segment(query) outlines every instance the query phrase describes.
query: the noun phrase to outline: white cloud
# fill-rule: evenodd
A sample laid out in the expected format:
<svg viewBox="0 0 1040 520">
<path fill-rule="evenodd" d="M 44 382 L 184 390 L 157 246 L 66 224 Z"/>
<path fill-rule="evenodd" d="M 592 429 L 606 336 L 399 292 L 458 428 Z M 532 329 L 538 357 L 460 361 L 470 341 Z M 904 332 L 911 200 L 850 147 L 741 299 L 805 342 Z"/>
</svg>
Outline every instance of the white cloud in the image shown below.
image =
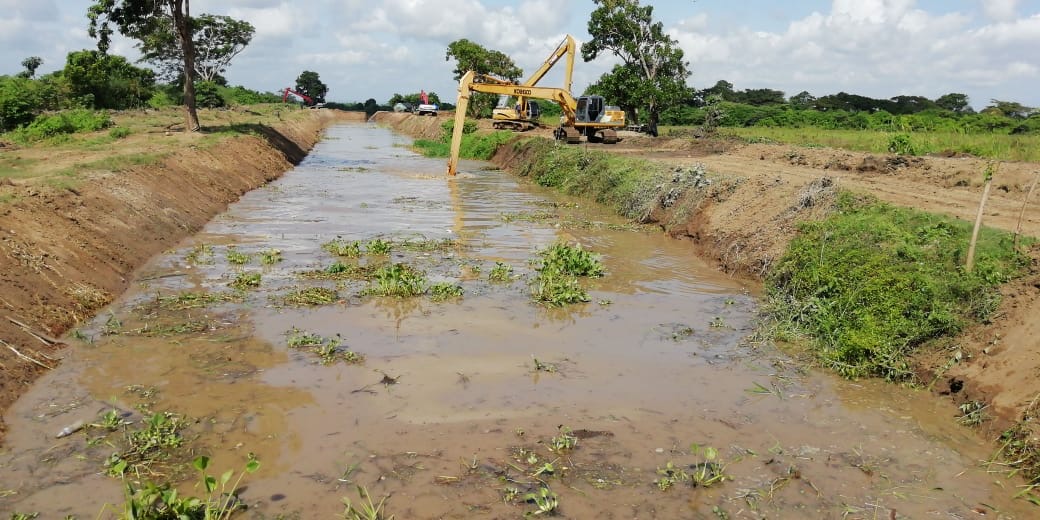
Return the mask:
<svg viewBox="0 0 1040 520">
<path fill-rule="evenodd" d="M 778 88 L 790 94 L 805 90 L 821 95 L 843 91 L 878 97 L 912 94 L 934 97 L 952 91 L 972 93 L 987 91 L 996 87 L 1005 92 L 1023 93 L 1022 80 L 1038 79 L 1040 56 L 1034 52 L 1040 45 L 1040 15 L 1001 22 L 984 23 L 958 12 L 943 14 L 929 13 L 919 8 L 914 0 L 834 0 L 829 12 L 811 14 L 790 22 L 785 31 L 764 32 L 743 28 L 721 34 L 711 34 L 687 29 L 685 24 L 677 24 L 672 33 L 686 52 L 694 70 L 694 83 L 701 87 L 709 86 L 719 79 L 727 79 L 740 88 Z M 977 104 L 986 103 L 987 97 L 975 95 L 972 100 Z"/>
<path fill-rule="evenodd" d="M 984 12 L 989 18 L 1000 21 L 1008 21 L 1012 19 L 1016 16 L 1017 10 L 1018 0 L 980 0 Z"/>
</svg>

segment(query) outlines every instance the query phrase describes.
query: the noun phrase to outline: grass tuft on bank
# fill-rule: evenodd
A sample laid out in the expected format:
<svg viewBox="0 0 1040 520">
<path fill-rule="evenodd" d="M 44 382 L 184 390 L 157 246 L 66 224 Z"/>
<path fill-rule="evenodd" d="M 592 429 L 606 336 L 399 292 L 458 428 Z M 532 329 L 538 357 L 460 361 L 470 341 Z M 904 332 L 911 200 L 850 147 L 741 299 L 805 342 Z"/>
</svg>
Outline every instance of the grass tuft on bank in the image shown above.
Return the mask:
<svg viewBox="0 0 1040 520">
<path fill-rule="evenodd" d="M 1010 233 L 984 228 L 978 245 L 975 270 L 969 274 L 964 267 L 971 231 L 970 223 L 906 208 L 898 208 L 867 197 L 844 192 L 839 195 L 836 212 L 825 220 L 801 224 L 801 232 L 767 278 L 767 312 L 773 320 L 771 329 L 775 340 L 807 339 L 822 362 L 847 378 L 878 376 L 891 380 L 906 380 L 912 376 L 908 355 L 927 340 L 955 334 L 969 324 L 987 320 L 1000 304 L 999 285 L 1017 276 L 1025 266 L 1028 258 L 1014 251 Z"/>
<path fill-rule="evenodd" d="M 480 160 L 489 160 L 500 146 L 510 141 L 515 137 L 514 133 L 507 131 L 496 131 L 488 133 L 477 133 L 473 132 L 464 134 L 460 146 L 460 158 Z M 413 146 L 426 157 L 448 157 L 450 153 L 450 130 L 446 130 L 446 137 L 439 140 L 415 140 Z"/>
</svg>

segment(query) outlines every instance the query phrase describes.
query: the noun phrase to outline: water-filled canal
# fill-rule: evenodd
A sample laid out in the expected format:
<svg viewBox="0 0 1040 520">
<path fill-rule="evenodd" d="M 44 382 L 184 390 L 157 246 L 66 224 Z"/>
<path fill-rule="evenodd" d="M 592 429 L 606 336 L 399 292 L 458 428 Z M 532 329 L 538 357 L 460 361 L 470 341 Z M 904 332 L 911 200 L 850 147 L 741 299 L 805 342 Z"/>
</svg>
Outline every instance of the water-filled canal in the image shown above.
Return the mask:
<svg viewBox="0 0 1040 520">
<path fill-rule="evenodd" d="M 247 195 L 198 234 L 139 270 L 131 291 L 73 338 L 65 361 L 9 410 L 7 443 L 0 454 L 0 511 L 43 512 L 43 518 L 107 516 L 121 510 L 124 499 L 119 479 L 105 474 L 115 452 L 126 458 L 124 437 L 155 412 L 184 421 L 177 458 L 210 455 L 212 474 L 243 467 L 249 453 L 261 461 L 260 471 L 245 477 L 241 492 L 249 518 L 329 518 L 344 513 L 343 497 L 357 503 L 361 485 L 396 518 L 518 518 L 558 500 L 557 513 L 568 518 L 908 518 L 1029 517 L 1026 503 L 1012 501 L 1016 481 L 1000 482 L 979 464 L 990 454 L 981 440 L 954 420 L 953 409 L 917 392 L 873 382 L 848 382 L 810 370 L 771 346 L 748 341 L 757 309 L 753 293 L 694 257 L 689 244 L 626 224 L 585 202 L 559 198 L 481 163 L 463 163 L 460 177 L 446 181 L 443 162 L 409 152 L 409 140 L 370 124 L 335 126 L 302 164 L 279 180 Z M 606 276 L 581 280 L 591 301 L 556 309 L 531 300 L 539 251 L 557 242 L 576 243 L 601 256 Z M 462 287 L 461 298 L 388 297 L 365 294 L 374 268 L 396 263 L 409 265 L 430 284 Z M 125 473 L 128 480 L 182 481 L 182 492 L 199 494 L 190 466 L 149 459 Z M 318 286 L 335 293 L 331 303 L 307 306 L 295 300 Z M 115 409 L 108 419 L 128 423 L 108 432 L 102 415 Z M 59 439 L 54 434 L 81 421 L 85 427 Z M 320 336 L 325 357 L 315 348 L 299 344 Z M 322 246 L 331 242 L 344 246 L 343 257 Z M 376 254 L 381 241 L 390 244 L 390 255 Z"/>
</svg>

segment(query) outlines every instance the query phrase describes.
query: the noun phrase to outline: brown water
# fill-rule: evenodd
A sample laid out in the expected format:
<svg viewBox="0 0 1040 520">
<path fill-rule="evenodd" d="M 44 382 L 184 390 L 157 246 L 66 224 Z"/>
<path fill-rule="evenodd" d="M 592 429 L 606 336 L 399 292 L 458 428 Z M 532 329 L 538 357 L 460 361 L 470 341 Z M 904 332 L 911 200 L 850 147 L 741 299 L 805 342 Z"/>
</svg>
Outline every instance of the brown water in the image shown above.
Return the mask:
<svg viewBox="0 0 1040 520">
<path fill-rule="evenodd" d="M 556 197 L 476 162 L 464 164 L 459 179 L 443 179 L 443 161 L 423 158 L 407 151 L 408 140 L 376 126 L 336 126 L 299 167 L 268 187 L 250 193 L 196 236 L 142 268 L 131 291 L 86 330 L 93 342 L 74 340 L 65 361 L 7 413 L 10 432 L 0 457 L 0 511 L 43 512 L 42 518 L 107 517 L 122 500 L 120 481 L 103 475 L 102 461 L 116 449 L 115 436 L 90 427 L 62 439 L 54 434 L 75 421 L 97 422 L 99 413 L 114 407 L 139 422 L 143 411 L 171 411 L 191 420 L 185 436 L 193 454 L 211 454 L 215 472 L 241 467 L 248 452 L 262 460 L 261 471 L 247 477 L 241 494 L 251 518 L 332 518 L 342 513 L 344 496 L 357 503 L 356 485 L 362 485 L 397 518 L 522 518 L 535 504 L 504 500 L 504 488 L 515 487 L 523 493 L 549 487 L 559 498 L 559 514 L 567 518 L 971 518 L 1031 518 L 1037 509 L 1011 498 L 1019 482 L 986 472 L 980 462 L 990 456 L 986 442 L 954 421 L 956 410 L 924 393 L 873 382 L 848 382 L 808 370 L 771 346 L 746 344 L 757 308 L 746 288 L 695 258 L 688 244 L 625 225 L 597 209 Z M 457 240 L 460 247 L 423 253 L 395 249 L 392 260 L 416 265 L 432 280 L 458 282 L 466 293 L 460 301 L 362 297 L 363 283 L 302 279 L 297 273 L 326 267 L 336 259 L 320 245 L 334 239 Z M 538 250 L 558 240 L 576 241 L 602 255 L 608 276 L 587 282 L 592 302 L 553 310 L 532 302 L 528 285 Z M 263 284 L 240 301 L 173 311 L 152 304 L 159 298 L 189 291 L 221 291 L 239 272 L 261 272 Z M 706 461 L 693 445 L 716 447 L 727 481 L 706 488 L 680 483 L 662 492 L 654 482 L 669 461 L 683 468 Z M 328 337 L 341 334 L 343 346 L 366 356 L 363 365 L 321 365 L 312 353 L 288 348 L 286 332 L 294 327 Z M 318 285 L 338 289 L 339 302 L 315 307 L 290 307 L 281 300 L 289 290 Z M 225 257 L 228 246 L 249 254 L 277 247 L 285 260 L 274 265 L 231 265 Z M 188 477 L 181 490 L 197 494 L 190 476 L 157 464 L 141 476 L 158 481 Z M 516 279 L 506 284 L 489 283 L 486 276 L 497 260 L 512 265 Z M 562 425 L 580 437 L 574 450 L 549 450 Z M 155 334 L 159 325 L 198 323 L 202 332 Z M 212 263 L 189 262 L 187 256 L 200 243 L 213 247 Z M 534 473 L 550 461 L 556 475 Z M 536 370 L 535 359 L 556 369 Z"/>
</svg>

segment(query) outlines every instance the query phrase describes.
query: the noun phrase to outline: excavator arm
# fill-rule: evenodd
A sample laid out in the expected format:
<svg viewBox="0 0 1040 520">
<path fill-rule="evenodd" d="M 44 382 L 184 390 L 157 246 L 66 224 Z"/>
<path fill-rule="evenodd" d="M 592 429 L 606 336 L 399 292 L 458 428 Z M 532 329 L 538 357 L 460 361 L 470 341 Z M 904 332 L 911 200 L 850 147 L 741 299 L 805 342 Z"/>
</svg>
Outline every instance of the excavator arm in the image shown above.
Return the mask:
<svg viewBox="0 0 1040 520">
<path fill-rule="evenodd" d="M 455 115 L 447 173 L 450 177 L 456 174 L 466 112 L 468 108 L 469 100 L 472 92 L 480 92 L 530 98 L 550 100 L 559 104 L 563 108 L 564 120 L 560 127 L 573 129 L 576 118 L 577 102 L 568 90 L 550 87 L 541 87 L 515 84 L 486 75 L 479 75 L 472 71 L 468 71 L 460 80 L 458 89 L 459 93 L 455 111 Z"/>
</svg>

